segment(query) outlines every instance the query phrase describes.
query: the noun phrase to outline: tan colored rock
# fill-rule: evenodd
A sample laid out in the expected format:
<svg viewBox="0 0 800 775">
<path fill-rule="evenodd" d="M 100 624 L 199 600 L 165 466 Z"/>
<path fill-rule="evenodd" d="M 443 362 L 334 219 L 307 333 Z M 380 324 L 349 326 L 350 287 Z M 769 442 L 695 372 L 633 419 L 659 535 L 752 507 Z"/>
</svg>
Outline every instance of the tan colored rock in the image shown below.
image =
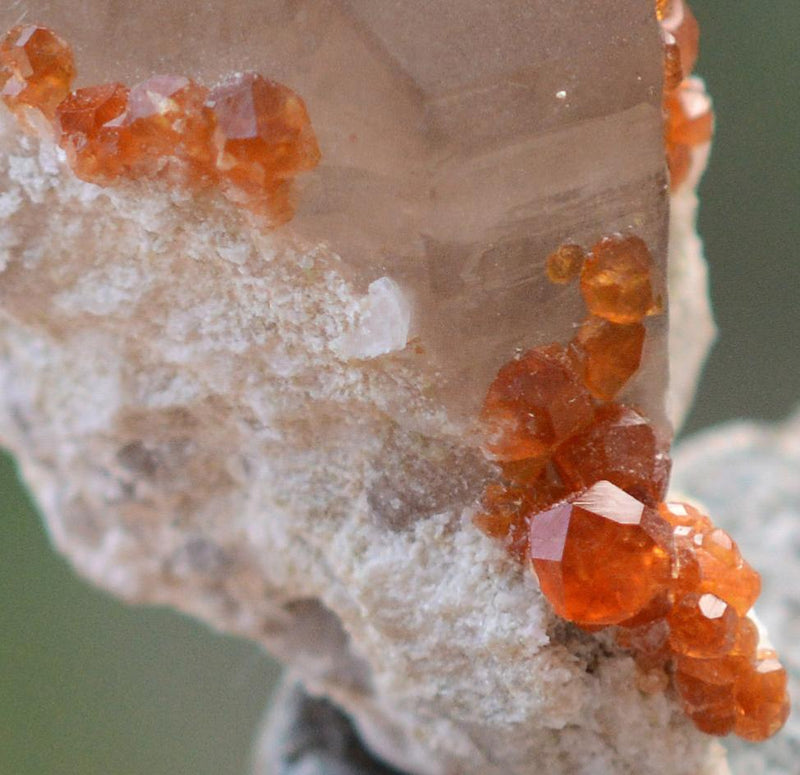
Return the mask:
<svg viewBox="0 0 800 775">
<path fill-rule="evenodd" d="M 667 207 L 661 139 L 659 35 L 651 6 L 637 1 L 486 3 L 252 2 L 227 7 L 223 24 L 216 3 L 155 4 L 151 14 L 134 13 L 126 2 L 47 6 L 40 19 L 76 42 L 82 82 L 176 70 L 210 81 L 237 67 L 257 69 L 291 85 L 306 99 L 324 160 L 299 186 L 297 218 L 285 229 L 263 233 L 222 199 L 139 185 L 102 190 L 74 179 L 54 146 L 21 135 L 5 110 L 0 115 L 0 436 L 17 454 L 58 546 L 89 579 L 131 601 L 171 604 L 222 629 L 254 639 L 296 667 L 313 690 L 326 693 L 350 710 L 367 745 L 394 765 L 419 773 L 724 773 L 717 748 L 695 731 L 667 695 L 644 696 L 635 688 L 633 663 L 603 639 L 581 635 L 552 616 L 533 579 L 469 524 L 471 509 L 491 469 L 480 453 L 475 417 L 489 381 L 517 349 L 569 337 L 582 308 L 576 290 L 552 286 L 543 272 L 546 255 L 565 239 L 591 244 L 601 234 L 632 228 L 649 242 L 665 283 Z M 643 366 L 626 395 L 664 422 L 666 335 L 664 317 L 652 319 Z"/>
</svg>

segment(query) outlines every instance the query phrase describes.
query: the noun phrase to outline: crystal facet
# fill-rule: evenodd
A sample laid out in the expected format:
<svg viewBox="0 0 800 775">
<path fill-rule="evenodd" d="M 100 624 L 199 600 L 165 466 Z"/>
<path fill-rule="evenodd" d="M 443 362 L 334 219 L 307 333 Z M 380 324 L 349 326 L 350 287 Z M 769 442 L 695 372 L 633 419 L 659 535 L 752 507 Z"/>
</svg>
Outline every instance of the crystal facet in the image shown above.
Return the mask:
<svg viewBox="0 0 800 775">
<path fill-rule="evenodd" d="M 657 543 L 653 525 L 653 513 L 640 502 L 609 482 L 599 482 L 578 497 L 532 517 L 530 527 L 530 558 L 543 591 L 559 615 L 582 625 L 606 625 L 619 623 L 635 615 L 666 585 L 669 573 L 668 553 Z"/>
<path fill-rule="evenodd" d="M 20 25 L 10 31 L 0 44 L 0 96 L 11 109 L 17 111 L 23 107 L 36 108 L 47 118 L 52 120 L 57 106 L 68 94 L 75 76 L 75 68 L 72 53 L 68 45 L 49 29 L 33 25 Z"/>
<path fill-rule="evenodd" d="M 581 289 L 585 303 L 591 313 L 614 323 L 627 324 L 639 322 L 654 308 L 654 300 L 651 280 L 652 258 L 645 242 L 636 236 L 623 237 L 605 237 L 593 247 L 581 271 Z"/>
</svg>

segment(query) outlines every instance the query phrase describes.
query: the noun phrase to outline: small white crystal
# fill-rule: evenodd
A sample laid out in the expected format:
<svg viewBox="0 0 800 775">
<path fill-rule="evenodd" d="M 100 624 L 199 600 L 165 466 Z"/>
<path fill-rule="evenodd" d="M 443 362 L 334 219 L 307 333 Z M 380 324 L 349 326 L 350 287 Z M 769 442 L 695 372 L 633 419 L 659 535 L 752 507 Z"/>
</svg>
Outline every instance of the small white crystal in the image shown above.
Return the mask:
<svg viewBox="0 0 800 775">
<path fill-rule="evenodd" d="M 332 347 L 337 354 L 346 359 L 365 359 L 374 357 L 405 348 L 408 338 L 411 316 L 410 306 L 398 284 L 390 278 L 383 276 L 369 285 L 367 294 L 359 303 L 354 327 L 332 343 Z"/>
</svg>

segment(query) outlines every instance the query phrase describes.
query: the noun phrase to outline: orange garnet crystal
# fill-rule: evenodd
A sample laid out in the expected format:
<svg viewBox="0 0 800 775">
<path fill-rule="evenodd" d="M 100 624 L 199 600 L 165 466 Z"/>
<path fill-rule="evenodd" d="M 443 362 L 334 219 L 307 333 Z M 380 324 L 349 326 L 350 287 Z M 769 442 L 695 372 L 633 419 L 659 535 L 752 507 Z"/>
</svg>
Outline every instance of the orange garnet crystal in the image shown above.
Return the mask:
<svg viewBox="0 0 800 775">
<path fill-rule="evenodd" d="M 49 119 L 53 118 L 57 106 L 69 93 L 75 74 L 74 60 L 70 47 L 49 29 L 33 25 L 20 25 L 12 29 L 0 44 L 0 94 L 9 108 L 17 112 L 24 106 L 38 109 Z"/>
<path fill-rule="evenodd" d="M 320 153 L 303 100 L 290 89 L 254 73 L 244 73 L 211 90 L 207 104 L 212 109 L 217 123 L 215 137 L 218 167 L 230 197 L 257 211 L 267 208 L 276 219 L 290 215 L 288 199 L 288 183 L 297 173 L 314 168 L 320 159 Z"/>
<path fill-rule="evenodd" d="M 109 83 L 101 86 L 89 87 L 72 92 L 58 107 L 56 116 L 61 132 L 61 145 L 65 150 L 75 174 L 82 179 L 94 183 L 112 182 L 120 173 L 122 165 L 119 153 L 120 128 L 119 121 L 127 106 L 128 88 L 119 83 Z"/>
<path fill-rule="evenodd" d="M 639 322 L 655 308 L 651 281 L 652 257 L 644 241 L 638 237 L 613 236 L 602 239 L 593 248 L 583 267 L 581 274 L 581 292 L 587 307 L 592 314 L 614 323 L 627 324 Z"/>
<path fill-rule="evenodd" d="M 209 90 L 182 76 L 170 75 L 156 75 L 134 86 L 130 91 L 126 113 L 121 119 L 124 129 L 120 136 L 120 157 L 130 177 L 164 177 L 178 184 L 194 184 L 211 183 L 216 180 L 212 139 L 214 127 L 212 111 L 205 105 Z"/>
<path fill-rule="evenodd" d="M 652 510 L 610 482 L 600 481 L 576 498 L 533 516 L 530 523 L 529 556 L 543 592 L 559 615 L 580 625 L 599 626 L 616 624 L 631 618 L 645 607 L 668 584 L 670 569 L 669 555 L 663 545 L 659 521 Z"/>
<path fill-rule="evenodd" d="M 497 461 L 513 461 L 533 458 L 541 460 L 543 464 L 555 446 L 569 437 L 591 421 L 594 411 L 590 395 L 580 381 L 564 348 L 557 344 L 532 350 L 505 365 L 499 372 L 488 393 L 484 406 L 482 417 L 488 432 L 487 448 Z"/>
</svg>

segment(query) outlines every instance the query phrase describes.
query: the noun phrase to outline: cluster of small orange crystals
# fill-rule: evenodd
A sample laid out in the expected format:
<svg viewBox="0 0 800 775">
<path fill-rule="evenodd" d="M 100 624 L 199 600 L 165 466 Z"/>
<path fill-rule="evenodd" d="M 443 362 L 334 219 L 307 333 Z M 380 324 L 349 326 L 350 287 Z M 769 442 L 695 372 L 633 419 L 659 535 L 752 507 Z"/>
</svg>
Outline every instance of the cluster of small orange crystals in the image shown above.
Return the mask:
<svg viewBox="0 0 800 775">
<path fill-rule="evenodd" d="M 131 88 L 116 82 L 72 90 L 75 70 L 71 48 L 51 31 L 33 24 L 13 28 L 0 43 L 0 97 L 28 128 L 37 125 L 30 117 L 38 113 L 51 127 L 78 178 L 104 186 L 128 179 L 158 179 L 195 190 L 217 186 L 228 199 L 254 212 L 268 216 L 273 225 L 287 221 L 293 214 L 289 189 L 295 176 L 316 166 L 321 155 L 302 99 L 290 89 L 254 73 L 239 74 L 211 89 L 178 75 L 156 75 Z"/>
<path fill-rule="evenodd" d="M 555 283 L 580 274 L 580 290 L 590 315 L 567 346 L 553 344 L 532 349 L 503 366 L 488 391 L 481 416 L 486 432 L 485 452 L 500 466 L 502 477 L 486 488 L 475 524 L 486 533 L 503 541 L 513 557 L 532 566 L 544 594 L 559 615 L 590 631 L 614 625 L 618 643 L 633 652 L 639 669 L 639 688 L 650 692 L 666 689 L 671 682 L 685 712 L 701 731 L 722 736 L 732 732 L 750 740 L 764 740 L 783 726 L 789 711 L 786 674 L 772 651 L 760 650 L 757 628 L 747 615 L 760 592 L 760 576 L 745 562 L 731 537 L 690 504 L 664 501 L 670 466 L 667 446 L 650 422 L 634 409 L 614 400 L 639 367 L 645 336 L 644 316 L 659 313 L 652 282 L 652 261 L 645 242 L 635 236 L 602 238 L 587 254 L 572 244 L 556 250 L 547 261 L 547 273 Z M 571 266 L 580 250 L 580 267 Z"/>
<path fill-rule="evenodd" d="M 672 190 L 679 187 L 687 178 L 691 165 L 691 149 L 709 142 L 713 134 L 714 119 L 710 101 L 701 84 L 690 76 L 697 59 L 699 47 L 699 26 L 686 0 L 657 0 L 656 12 L 661 25 L 664 42 L 664 82 L 665 146 Z"/>
</svg>

